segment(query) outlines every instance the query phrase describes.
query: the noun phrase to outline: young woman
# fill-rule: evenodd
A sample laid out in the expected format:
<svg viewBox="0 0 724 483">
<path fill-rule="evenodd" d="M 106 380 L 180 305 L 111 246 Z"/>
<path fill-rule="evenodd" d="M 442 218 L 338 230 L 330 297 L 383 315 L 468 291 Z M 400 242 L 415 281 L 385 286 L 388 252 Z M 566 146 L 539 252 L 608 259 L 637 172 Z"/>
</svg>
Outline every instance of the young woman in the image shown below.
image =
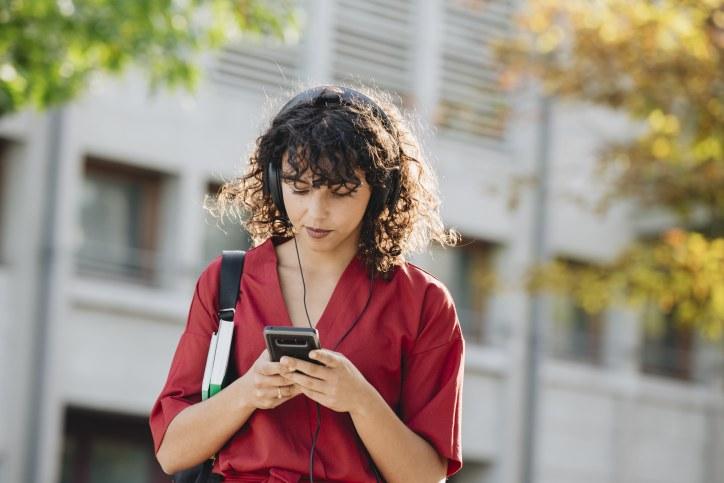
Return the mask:
<svg viewBox="0 0 724 483">
<path fill-rule="evenodd" d="M 200 388 L 210 336 L 217 326 L 216 310 L 220 257 L 213 261 L 199 277 L 185 330 L 179 342 L 166 383 L 149 417 L 157 458 L 167 474 L 196 465 L 218 452 L 213 471 L 229 482 L 362 481 L 418 482 L 443 480 L 461 467 L 460 424 L 464 342 L 452 299 L 443 284 L 403 258 L 407 253 L 425 248 L 432 240 L 447 246 L 457 242 L 457 234 L 442 227 L 435 178 L 422 156 L 418 143 L 394 106 L 382 97 L 339 86 L 320 86 L 299 93 L 280 110 L 265 133 L 258 138 L 245 175 L 224 185 L 213 208 L 218 216 L 246 213 L 242 221 L 257 245 L 247 252 L 236 311 L 233 361 L 240 376 L 212 398 L 200 402 Z M 310 354 L 320 365 L 289 357 L 270 363 L 262 333 L 265 325 L 311 327 L 317 328 L 322 348 Z"/>
</svg>

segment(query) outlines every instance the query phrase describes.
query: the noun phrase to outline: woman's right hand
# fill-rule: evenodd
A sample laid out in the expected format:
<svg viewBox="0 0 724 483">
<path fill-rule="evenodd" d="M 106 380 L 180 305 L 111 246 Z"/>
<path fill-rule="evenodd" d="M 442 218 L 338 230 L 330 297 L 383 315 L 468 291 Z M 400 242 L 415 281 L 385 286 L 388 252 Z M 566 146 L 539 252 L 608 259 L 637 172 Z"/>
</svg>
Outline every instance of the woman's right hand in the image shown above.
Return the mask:
<svg viewBox="0 0 724 483">
<path fill-rule="evenodd" d="M 280 375 L 282 370 L 279 362 L 270 362 L 269 352 L 265 349 L 244 376 L 241 377 L 243 396 L 247 405 L 257 409 L 272 409 L 302 393 L 300 387 L 295 384 L 289 384 L 288 380 Z"/>
</svg>

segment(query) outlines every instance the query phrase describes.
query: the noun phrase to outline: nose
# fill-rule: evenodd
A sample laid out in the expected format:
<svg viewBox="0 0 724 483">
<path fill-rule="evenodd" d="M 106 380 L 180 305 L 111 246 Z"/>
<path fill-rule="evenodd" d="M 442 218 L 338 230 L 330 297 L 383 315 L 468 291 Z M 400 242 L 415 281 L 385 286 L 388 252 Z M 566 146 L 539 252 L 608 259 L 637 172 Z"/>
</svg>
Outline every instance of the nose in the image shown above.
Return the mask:
<svg viewBox="0 0 724 483">
<path fill-rule="evenodd" d="M 330 194 L 327 187 L 318 187 L 311 190 L 309 197 L 309 204 L 307 210 L 311 220 L 322 220 L 328 215 L 329 202 L 328 204 Z"/>
</svg>

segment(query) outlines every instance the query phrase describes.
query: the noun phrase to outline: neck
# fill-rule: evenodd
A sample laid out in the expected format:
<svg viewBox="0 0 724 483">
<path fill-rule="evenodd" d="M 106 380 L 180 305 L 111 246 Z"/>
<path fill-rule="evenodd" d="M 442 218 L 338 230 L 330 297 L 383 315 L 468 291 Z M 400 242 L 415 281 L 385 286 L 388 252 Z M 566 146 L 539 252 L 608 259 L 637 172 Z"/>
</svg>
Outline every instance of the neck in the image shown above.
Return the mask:
<svg viewBox="0 0 724 483">
<path fill-rule="evenodd" d="M 300 262 L 303 272 L 312 276 L 316 274 L 325 275 L 339 275 L 357 254 L 359 234 L 356 234 L 337 247 L 334 251 L 323 251 L 315 250 L 305 242 L 304 236 L 300 236 L 283 243 L 277 250 L 279 264 L 283 266 L 296 269 Z M 299 261 L 296 255 L 298 249 Z"/>
</svg>

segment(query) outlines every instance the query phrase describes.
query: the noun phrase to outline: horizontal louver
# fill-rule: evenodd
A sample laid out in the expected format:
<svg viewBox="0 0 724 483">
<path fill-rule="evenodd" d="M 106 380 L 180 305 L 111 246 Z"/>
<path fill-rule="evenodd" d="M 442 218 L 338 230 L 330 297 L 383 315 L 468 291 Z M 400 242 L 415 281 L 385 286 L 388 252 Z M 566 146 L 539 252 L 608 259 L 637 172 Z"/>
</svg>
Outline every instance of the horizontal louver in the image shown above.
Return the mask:
<svg viewBox="0 0 724 483">
<path fill-rule="evenodd" d="M 332 77 L 337 82 L 359 82 L 371 84 L 399 95 L 404 100 L 410 95 L 412 72 L 412 48 L 414 12 L 412 8 L 412 0 L 397 0 L 381 1 L 371 0 L 361 1 L 341 0 L 336 3 L 335 20 L 333 39 Z"/>
<path fill-rule="evenodd" d="M 498 85 L 499 68 L 492 57 L 490 41 L 504 37 L 509 31 L 513 6 L 511 0 L 468 1 L 456 0 L 445 0 L 440 92 L 436 121 L 443 135 L 468 141 L 473 140 L 499 141 L 502 137 L 504 128 L 504 115 L 507 105 L 505 97 Z"/>
<path fill-rule="evenodd" d="M 258 42 L 246 41 L 227 46 L 222 49 L 217 57 L 216 64 L 212 70 L 211 77 L 214 81 L 240 89 L 248 89 L 267 92 L 281 89 L 286 90 L 298 85 L 300 74 L 299 68 L 300 50 L 299 44 L 293 45 L 286 45 L 270 40 L 263 40 Z"/>
</svg>

